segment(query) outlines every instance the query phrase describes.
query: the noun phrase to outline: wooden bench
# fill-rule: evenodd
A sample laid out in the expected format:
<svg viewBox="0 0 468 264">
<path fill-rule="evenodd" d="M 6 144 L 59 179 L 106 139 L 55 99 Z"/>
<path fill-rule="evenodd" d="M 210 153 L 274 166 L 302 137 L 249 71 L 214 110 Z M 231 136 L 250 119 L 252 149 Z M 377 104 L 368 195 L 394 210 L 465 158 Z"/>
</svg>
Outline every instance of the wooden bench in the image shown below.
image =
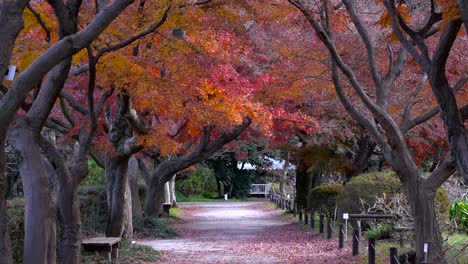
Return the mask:
<svg viewBox="0 0 468 264">
<path fill-rule="evenodd" d="M 108 256 L 109 261 L 112 263 L 117 263 L 118 261 L 118 252 L 119 242 L 121 241 L 120 237 L 94 237 L 96 238 L 87 239 L 82 241 L 82 245 L 85 251 L 95 251 L 106 252 Z"/>
</svg>

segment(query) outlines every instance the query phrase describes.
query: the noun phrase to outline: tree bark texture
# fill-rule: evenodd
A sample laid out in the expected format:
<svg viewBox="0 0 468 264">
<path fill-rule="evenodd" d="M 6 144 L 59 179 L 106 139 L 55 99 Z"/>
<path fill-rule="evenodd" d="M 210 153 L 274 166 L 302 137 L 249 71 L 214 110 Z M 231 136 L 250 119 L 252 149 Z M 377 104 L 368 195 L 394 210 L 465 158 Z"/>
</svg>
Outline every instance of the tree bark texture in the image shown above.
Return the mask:
<svg viewBox="0 0 468 264">
<path fill-rule="evenodd" d="M 12 51 L 17 37 L 24 26 L 23 16 L 23 12 L 28 2 L 27 0 L 16 1 L 14 0 L 6 0 L 0 2 L 0 36 L 2 36 L 2 46 L 0 49 L 0 76 L 4 76 L 8 68 L 11 58 Z M 5 163 L 5 151 L 6 135 L 8 127 L 8 120 L 1 120 L 0 131 L 0 263 L 4 263 L 8 264 L 12 263 L 11 241 L 9 236 L 6 218 L 6 210 L 5 187 L 6 182 L 5 175 L 6 164 Z"/>
<path fill-rule="evenodd" d="M 130 185 L 131 194 L 132 208 L 132 214 L 133 218 L 140 218 L 143 216 L 142 211 L 142 207 L 139 195 L 138 188 L 138 178 L 139 174 L 138 161 L 135 157 L 132 156 L 129 161 L 128 170 L 128 174 Z"/>
<path fill-rule="evenodd" d="M 2 47 L 0 50 L 0 76 L 4 76 L 7 70 L 9 65 L 14 44 L 18 35 L 24 26 L 23 15 L 23 11 L 29 1 L 25 0 L 18 1 L 14 0 L 5 0 L 0 2 L 0 36 L 2 36 Z"/>
<path fill-rule="evenodd" d="M 19 169 L 22 179 L 24 192 L 25 208 L 25 227 L 24 250 L 24 264 L 52 264 L 56 262 L 56 252 L 55 207 L 51 196 L 50 185 L 50 179 L 43 162 L 40 152 L 38 135 L 30 130 L 23 118 L 17 117 L 11 128 L 9 136 L 13 146 L 19 154 L 21 158 L 19 165 Z"/>
<path fill-rule="evenodd" d="M 174 175 L 169 182 L 170 199 L 172 207 L 174 208 L 177 207 L 177 203 L 176 192 L 175 183 L 176 175 Z"/>
<path fill-rule="evenodd" d="M 439 104 L 441 116 L 444 121 L 446 136 L 450 150 L 457 161 L 460 172 L 467 181 L 468 179 L 468 132 L 461 117 L 454 93 L 447 80 L 445 73 L 446 72 L 440 73 L 435 72 L 429 75 L 429 81 L 431 84 L 432 90 Z M 434 66 L 432 70 L 436 71 L 445 70 Z"/>
<path fill-rule="evenodd" d="M 149 216 L 158 217 L 161 215 L 162 211 L 162 206 L 164 202 L 164 195 L 165 183 L 164 183 L 160 181 L 156 181 L 152 180 L 149 189 L 148 189 L 146 201 L 145 216 Z"/>
<path fill-rule="evenodd" d="M 375 143 L 374 143 L 370 141 L 368 135 L 364 135 L 359 139 L 358 144 L 358 150 L 356 156 L 353 160 L 352 166 L 348 171 L 347 169 L 345 177 L 347 182 L 352 179 L 351 178 L 356 176 L 362 173 L 368 168 L 369 160 L 372 154 L 373 148 L 375 147 Z"/>
<path fill-rule="evenodd" d="M 131 194 L 127 172 L 128 168 L 129 157 L 122 155 L 118 155 L 110 158 L 106 163 L 106 183 L 108 212 L 108 218 L 106 236 L 111 237 L 121 237 L 131 239 L 133 233 L 131 199 Z"/>
<path fill-rule="evenodd" d="M 10 264 L 13 262 L 12 259 L 11 243 L 8 230 L 6 212 L 6 196 L 5 191 L 6 177 L 5 170 L 6 166 L 5 151 L 6 132 L 6 128 L 0 128 L 0 263 Z"/>
<path fill-rule="evenodd" d="M 300 160 L 296 170 L 296 203 L 298 208 L 303 208 L 307 207 L 307 199 L 309 192 L 312 187 L 313 183 L 313 176 L 312 174 L 308 172 L 308 168 L 306 164 L 307 163 L 302 160 Z"/>
</svg>

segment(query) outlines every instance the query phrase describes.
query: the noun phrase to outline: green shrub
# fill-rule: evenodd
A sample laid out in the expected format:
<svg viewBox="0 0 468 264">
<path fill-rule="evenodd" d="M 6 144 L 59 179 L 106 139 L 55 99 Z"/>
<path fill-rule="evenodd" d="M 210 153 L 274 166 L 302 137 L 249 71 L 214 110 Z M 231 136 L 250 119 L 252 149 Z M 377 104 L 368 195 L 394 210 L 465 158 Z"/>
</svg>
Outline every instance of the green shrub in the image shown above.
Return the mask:
<svg viewBox="0 0 468 264">
<path fill-rule="evenodd" d="M 135 219 L 134 218 L 133 226 L 133 230 L 135 235 L 144 237 L 161 238 L 169 238 L 173 237 L 178 236 L 178 233 L 166 225 L 164 222 L 157 218 L 149 217 L 144 217 Z"/>
<path fill-rule="evenodd" d="M 333 217 L 334 215 L 336 204 L 336 198 L 338 194 L 342 191 L 343 187 L 341 184 L 336 184 L 332 185 L 324 185 L 311 189 L 309 193 L 308 200 L 308 208 L 324 214 L 329 217 Z"/>
<path fill-rule="evenodd" d="M 105 176 L 104 169 L 99 166 L 93 159 L 89 159 L 88 162 L 89 175 L 79 184 L 81 185 L 105 185 L 106 180 Z"/>
<path fill-rule="evenodd" d="M 461 233 L 468 234 L 468 198 L 463 199 L 465 200 L 459 200 L 452 204 L 449 211 L 450 219 L 456 223 L 458 229 Z"/>
<path fill-rule="evenodd" d="M 107 206 L 106 189 L 105 185 L 98 185 L 94 186 L 90 185 L 88 186 L 80 186 L 78 193 L 83 234 L 86 235 L 101 233 L 105 233 L 107 222 Z"/>
<path fill-rule="evenodd" d="M 215 192 L 210 191 L 207 191 L 203 192 L 203 197 L 206 198 L 213 198 L 215 194 Z"/>
<path fill-rule="evenodd" d="M 176 191 L 176 198 L 177 202 L 187 202 L 188 200 L 188 198 L 182 193 L 178 191 Z"/>
<path fill-rule="evenodd" d="M 13 259 L 14 263 L 23 263 L 24 236 L 24 200 L 21 198 L 16 198 L 11 200 L 7 201 L 7 213 L 6 211 L 7 219 L 7 225 L 9 232 L 11 242 L 12 246 Z"/>
<path fill-rule="evenodd" d="M 370 238 L 374 238 L 377 240 L 390 239 L 391 237 L 391 232 L 392 228 L 390 224 L 384 223 L 383 224 L 379 224 L 371 229 L 370 229 L 365 232 L 365 236 L 367 239 Z"/>
<path fill-rule="evenodd" d="M 403 191 L 402 186 L 399 180 L 393 172 L 373 172 L 359 175 L 351 179 L 344 187 L 342 191 L 337 198 L 338 206 L 341 212 L 354 213 L 361 213 L 362 209 L 361 199 L 370 206 L 374 204 L 377 196 L 379 196 L 385 193 L 387 197 L 391 197 L 395 194 Z"/>
<path fill-rule="evenodd" d="M 186 196 L 202 195 L 204 191 L 216 191 L 216 181 L 212 170 L 204 166 L 199 166 L 187 179 L 179 180 L 176 185 L 178 190 Z"/>
<path fill-rule="evenodd" d="M 238 198 L 239 199 L 243 199 L 249 197 L 250 193 L 252 179 L 252 175 L 253 171 L 244 170 L 240 170 L 236 172 L 236 174 L 234 180 L 232 193 L 232 197 Z"/>
</svg>

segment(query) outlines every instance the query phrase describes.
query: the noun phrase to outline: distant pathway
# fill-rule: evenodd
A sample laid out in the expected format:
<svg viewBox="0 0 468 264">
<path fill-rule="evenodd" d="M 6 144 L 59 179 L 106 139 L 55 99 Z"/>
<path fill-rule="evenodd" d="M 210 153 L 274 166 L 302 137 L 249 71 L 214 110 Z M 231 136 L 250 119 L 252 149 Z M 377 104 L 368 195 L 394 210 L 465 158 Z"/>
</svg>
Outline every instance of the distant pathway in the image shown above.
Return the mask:
<svg viewBox="0 0 468 264">
<path fill-rule="evenodd" d="M 272 209 L 267 202 L 210 202 L 206 203 L 181 203 L 183 220 L 171 226 L 180 233 L 181 237 L 174 239 L 139 241 L 138 243 L 150 246 L 162 252 L 163 256 L 160 263 L 286 263 L 354 263 L 357 259 L 352 259 L 349 245 L 343 250 L 337 250 L 337 239 L 325 240 L 322 235 L 312 232 L 308 229 L 280 216 L 281 211 L 277 209 Z"/>
</svg>

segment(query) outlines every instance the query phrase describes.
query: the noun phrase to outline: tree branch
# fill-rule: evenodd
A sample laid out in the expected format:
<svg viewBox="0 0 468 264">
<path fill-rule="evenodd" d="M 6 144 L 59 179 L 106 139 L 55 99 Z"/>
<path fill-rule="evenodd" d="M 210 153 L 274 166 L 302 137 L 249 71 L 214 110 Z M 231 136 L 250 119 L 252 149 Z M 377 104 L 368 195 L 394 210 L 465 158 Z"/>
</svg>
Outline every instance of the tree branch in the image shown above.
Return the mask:
<svg viewBox="0 0 468 264">
<path fill-rule="evenodd" d="M 449 156 L 441 163 L 439 167 L 438 167 L 424 180 L 423 185 L 424 188 L 429 191 L 435 192 L 455 171 L 457 167 L 457 163 L 455 159 L 451 156 Z"/>
</svg>

